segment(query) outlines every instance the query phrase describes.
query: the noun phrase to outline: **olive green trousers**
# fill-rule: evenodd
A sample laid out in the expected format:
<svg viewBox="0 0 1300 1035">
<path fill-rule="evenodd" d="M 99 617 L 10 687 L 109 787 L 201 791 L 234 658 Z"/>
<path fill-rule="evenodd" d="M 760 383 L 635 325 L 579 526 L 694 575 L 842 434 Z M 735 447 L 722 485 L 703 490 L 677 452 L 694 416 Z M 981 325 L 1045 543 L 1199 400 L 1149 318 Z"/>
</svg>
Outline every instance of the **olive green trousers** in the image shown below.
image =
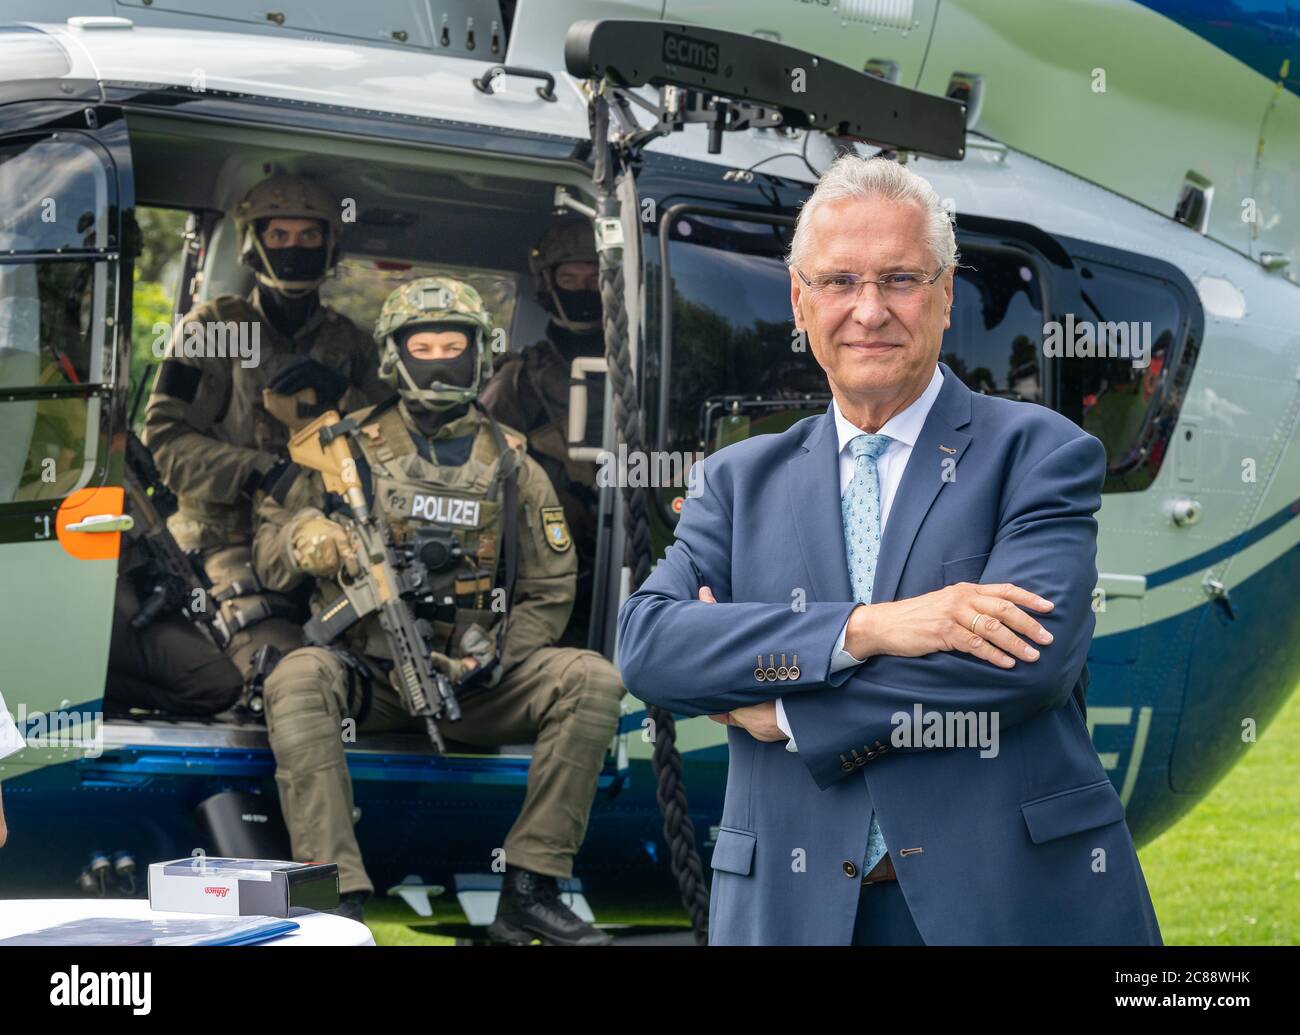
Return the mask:
<svg viewBox="0 0 1300 1035">
<path fill-rule="evenodd" d="M 615 667 L 599 653 L 585 649 L 550 647 L 540 648 L 503 675 L 497 685 L 467 694 L 461 703 L 462 720 L 439 725 L 446 738 L 478 747 L 533 743 L 524 803 L 502 846 L 507 864 L 560 878 L 571 877 L 573 859 L 582 842 L 605 753 L 617 729 L 624 688 Z M 380 678 L 353 677 L 351 695 L 346 666 L 326 648 L 304 647 L 286 656 L 266 680 L 265 717 L 277 766 L 276 781 L 295 860 L 337 862 L 341 893 L 374 890 L 363 864 L 353 826 L 353 789 L 344 756 L 345 742 L 357 732 L 424 730 L 424 721 L 407 715 L 396 691 Z M 370 703 L 359 723 L 365 686 L 369 685 Z"/>
</svg>

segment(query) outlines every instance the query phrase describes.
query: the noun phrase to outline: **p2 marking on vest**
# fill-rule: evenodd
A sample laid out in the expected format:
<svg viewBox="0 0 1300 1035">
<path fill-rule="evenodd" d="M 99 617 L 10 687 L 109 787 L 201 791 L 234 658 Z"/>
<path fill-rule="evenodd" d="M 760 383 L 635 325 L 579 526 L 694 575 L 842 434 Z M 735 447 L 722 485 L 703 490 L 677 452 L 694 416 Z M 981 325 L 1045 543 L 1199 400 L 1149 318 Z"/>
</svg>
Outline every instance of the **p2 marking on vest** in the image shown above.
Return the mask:
<svg viewBox="0 0 1300 1035">
<path fill-rule="evenodd" d="M 476 528 L 480 521 L 480 500 L 422 494 L 414 494 L 412 498 L 410 518 L 445 524 Z"/>
</svg>

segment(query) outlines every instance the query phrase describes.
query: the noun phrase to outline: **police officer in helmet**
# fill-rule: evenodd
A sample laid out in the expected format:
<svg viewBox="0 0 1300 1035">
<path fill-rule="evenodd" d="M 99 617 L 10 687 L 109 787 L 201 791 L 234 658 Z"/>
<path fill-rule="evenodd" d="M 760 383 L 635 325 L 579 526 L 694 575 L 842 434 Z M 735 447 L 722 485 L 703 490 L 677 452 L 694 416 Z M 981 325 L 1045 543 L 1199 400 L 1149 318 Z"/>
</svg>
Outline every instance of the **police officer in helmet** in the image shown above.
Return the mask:
<svg viewBox="0 0 1300 1035">
<path fill-rule="evenodd" d="M 505 358 L 482 394 L 483 406 L 499 420 L 526 434 L 530 453 L 552 480 L 574 537 L 579 566 L 576 613 L 585 614 L 590 608 L 597 528 L 596 464 L 570 459 L 568 448 L 569 391 L 572 360 L 581 356 L 604 356 L 603 310 L 598 287 L 598 265 L 592 224 L 585 218 L 565 217 L 554 222 L 528 256 L 537 301 L 549 314 L 545 339 Z M 590 399 L 588 426 L 600 427 L 601 398 Z"/>
<path fill-rule="evenodd" d="M 301 472 L 286 457 L 290 429 L 264 406 L 265 390 L 310 388 L 319 405 L 350 408 L 379 400 L 388 390 L 378 379 L 372 345 L 359 327 L 320 302 L 319 288 L 339 258 L 339 206 L 321 186 L 304 177 L 277 174 L 254 185 L 233 212 L 242 261 L 253 271 L 256 283 L 249 296 L 222 295 L 197 304 L 177 328 L 147 404 L 143 437 L 167 486 L 177 495 L 178 509 L 167 523 L 181 550 L 197 551 L 212 583 L 209 606 L 219 607 L 234 635 L 227 652 L 243 674 L 257 649 L 267 644 L 285 652 L 301 643 L 302 604 L 260 585 L 251 566 L 253 498 L 266 491 L 283 498 Z"/>
<path fill-rule="evenodd" d="M 596 651 L 555 647 L 573 607 L 575 563 L 572 539 L 552 486 L 514 429 L 494 423 L 476 400 L 490 373 L 491 321 L 475 289 L 450 278 L 430 277 L 407 283 L 389 295 L 375 326 L 382 378 L 397 389 L 397 397 L 351 415 L 361 429 L 352 446 L 371 505 L 383 512 L 399 544 L 440 543 L 430 574 L 433 604 L 416 608 L 433 630 L 432 662 L 461 687 L 462 721 L 442 726 L 445 737 L 482 747 L 527 741 L 535 743 L 523 806 L 503 843 L 506 867 L 502 896 L 490 937 L 508 943 L 604 944 L 609 937 L 578 918 L 559 899 L 557 880 L 571 876 L 573 858 L 582 842 L 602 760 L 617 727 L 623 687 L 614 667 Z M 340 865 L 341 912 L 359 918 L 372 886 L 353 829 L 351 788 L 338 729 L 350 717 L 362 732 L 424 728 L 405 712 L 391 683 L 387 641 L 374 615 L 355 625 L 328 647 L 305 647 L 287 656 L 267 681 L 266 707 L 281 799 L 296 859 L 331 859 Z M 285 592 L 304 579 L 316 579 L 316 609 L 338 599 L 337 575 L 353 561 L 338 515 L 342 502 L 329 497 L 313 471 L 308 496 L 295 492 L 288 506 L 268 496 L 260 506 L 255 552 L 258 573 L 267 585 Z M 516 535 L 517 559 L 511 608 L 493 606 L 508 593 L 507 536 Z M 513 468 L 516 480 L 516 512 L 506 513 L 506 481 Z"/>
</svg>

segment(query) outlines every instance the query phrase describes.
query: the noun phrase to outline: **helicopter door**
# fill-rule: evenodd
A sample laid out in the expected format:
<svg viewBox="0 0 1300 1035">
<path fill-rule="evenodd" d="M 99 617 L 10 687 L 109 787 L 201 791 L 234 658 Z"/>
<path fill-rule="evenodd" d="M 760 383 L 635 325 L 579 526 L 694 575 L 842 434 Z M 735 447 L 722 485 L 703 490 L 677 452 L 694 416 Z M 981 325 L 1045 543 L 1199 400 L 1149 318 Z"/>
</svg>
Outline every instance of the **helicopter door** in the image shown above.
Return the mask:
<svg viewBox="0 0 1300 1035">
<path fill-rule="evenodd" d="M 134 203 L 125 123 L 118 109 L 63 103 L 19 103 L 0 108 L 0 568 L 4 573 L 4 593 L 0 595 L 0 691 L 29 747 L 0 763 L 0 781 L 95 750 L 108 655 L 123 503 L 118 454 L 130 329 L 131 260 L 122 242 Z"/>
</svg>

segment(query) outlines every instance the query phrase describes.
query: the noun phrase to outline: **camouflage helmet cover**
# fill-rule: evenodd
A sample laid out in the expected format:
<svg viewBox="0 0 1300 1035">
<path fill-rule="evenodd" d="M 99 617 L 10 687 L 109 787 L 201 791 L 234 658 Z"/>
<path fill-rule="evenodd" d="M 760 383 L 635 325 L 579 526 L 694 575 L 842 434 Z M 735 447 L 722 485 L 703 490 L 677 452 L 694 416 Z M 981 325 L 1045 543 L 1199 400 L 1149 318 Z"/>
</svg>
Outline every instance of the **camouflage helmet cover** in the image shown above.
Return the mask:
<svg viewBox="0 0 1300 1035">
<path fill-rule="evenodd" d="M 379 376 L 384 382 L 397 389 L 408 403 L 433 411 L 444 410 L 476 398 L 491 376 L 493 367 L 491 355 L 492 321 L 477 290 L 470 285 L 449 277 L 435 276 L 412 280 L 393 291 L 385 301 L 374 328 L 374 339 L 380 350 Z M 396 334 L 404 329 L 433 323 L 451 323 L 464 325 L 470 340 L 470 347 L 478 350 L 477 376 L 468 387 L 439 382 L 423 389 L 415 383 L 404 365 Z"/>
<path fill-rule="evenodd" d="M 566 262 L 598 262 L 594 232 L 591 222 L 584 218 L 567 218 L 553 222 L 536 246 L 529 251 L 529 265 L 538 302 L 550 313 L 557 324 L 573 331 L 591 331 L 600 327 L 600 321 L 574 321 L 569 319 L 556 295 L 553 276 L 556 265 Z"/>
<path fill-rule="evenodd" d="M 324 275 L 310 281 L 281 281 L 275 274 L 257 232 L 257 220 L 277 218 L 319 219 L 326 227 L 327 271 L 338 259 L 337 245 L 343 224 L 337 204 L 327 191 L 310 179 L 290 174 L 276 174 L 255 184 L 235 207 L 233 217 L 240 241 L 240 258 L 247 264 L 255 253 L 260 257 L 262 269 L 256 271 L 257 280 L 265 285 L 292 297 L 305 295 L 316 289 L 324 279 Z"/>
</svg>

